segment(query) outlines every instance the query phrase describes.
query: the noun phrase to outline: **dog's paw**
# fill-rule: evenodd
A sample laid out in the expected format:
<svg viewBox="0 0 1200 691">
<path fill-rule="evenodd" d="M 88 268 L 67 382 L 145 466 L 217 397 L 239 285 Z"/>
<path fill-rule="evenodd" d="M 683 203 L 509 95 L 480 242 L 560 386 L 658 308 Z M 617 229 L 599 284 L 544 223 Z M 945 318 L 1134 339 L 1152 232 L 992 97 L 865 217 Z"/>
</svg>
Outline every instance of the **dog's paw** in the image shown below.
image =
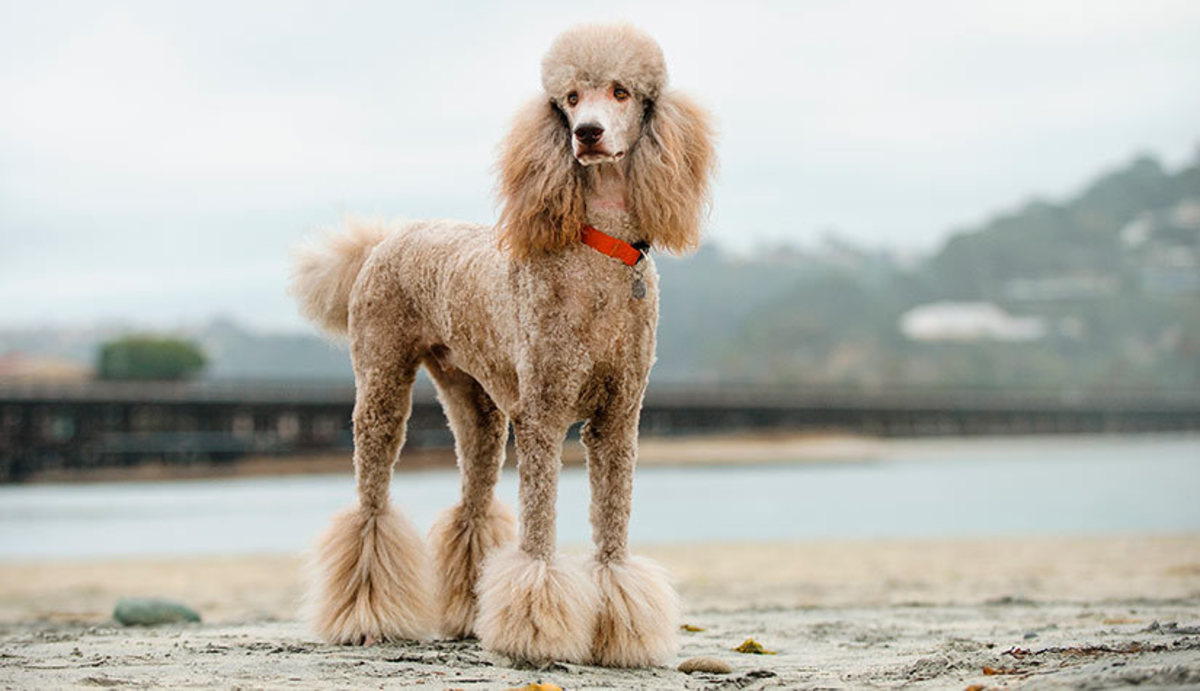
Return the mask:
<svg viewBox="0 0 1200 691">
<path fill-rule="evenodd" d="M 603 563 L 591 561 L 589 567 L 600 596 L 599 614 L 592 647 L 591 662 L 597 665 L 619 667 L 643 667 L 667 665 L 674 659 L 677 651 L 676 631 L 678 618 L 678 599 L 665 570 L 656 563 L 643 557 L 632 556 L 622 560 Z"/>
<path fill-rule="evenodd" d="M 458 504 L 445 511 L 430 530 L 430 542 L 435 554 L 435 570 L 438 588 L 438 604 L 441 634 L 448 638 L 462 638 L 473 633 L 477 613 L 476 586 L 486 557 L 499 548 L 515 540 L 516 522 L 512 512 L 503 502 L 493 498 L 483 515 L 471 516 Z"/>
<path fill-rule="evenodd" d="M 338 514 L 320 541 L 310 576 L 312 580 L 307 604 L 311 623 L 316 632 L 329 643 L 367 645 L 380 641 L 427 638 L 432 628 L 433 616 L 428 555 L 422 539 L 399 512 L 390 507 L 377 514 L 355 507 Z"/>
<path fill-rule="evenodd" d="M 597 613 L 598 596 L 595 583 L 580 564 L 571 563 L 557 557 L 548 562 L 530 556 L 512 545 L 496 551 L 485 563 L 478 587 L 478 613 L 475 630 L 484 648 L 521 660 L 539 664 L 554 661 L 586 663 L 590 658 Z"/>
</svg>

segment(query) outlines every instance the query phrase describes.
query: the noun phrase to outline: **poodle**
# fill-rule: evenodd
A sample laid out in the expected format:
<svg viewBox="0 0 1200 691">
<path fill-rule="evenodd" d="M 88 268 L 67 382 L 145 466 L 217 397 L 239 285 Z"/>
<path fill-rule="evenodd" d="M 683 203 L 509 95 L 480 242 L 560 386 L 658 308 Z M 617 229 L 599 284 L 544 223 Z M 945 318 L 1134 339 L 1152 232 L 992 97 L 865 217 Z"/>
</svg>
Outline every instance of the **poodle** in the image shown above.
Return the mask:
<svg viewBox="0 0 1200 691">
<path fill-rule="evenodd" d="M 660 47 L 640 30 L 621 24 L 579 26 L 559 35 L 542 61 L 542 93 L 521 109 L 499 151 L 500 220 L 495 228 L 450 220 L 413 221 L 393 226 L 355 221 L 324 247 L 299 253 L 291 288 L 304 314 L 329 333 L 348 335 L 357 391 L 352 421 L 358 504 L 338 515 L 318 544 L 310 602 L 315 629 L 329 642 L 354 645 L 386 640 L 477 636 L 483 647 L 528 662 L 564 661 L 630 668 L 666 664 L 675 654 L 677 598 L 662 567 L 629 553 L 627 538 L 640 409 L 654 355 L 658 305 L 657 274 L 648 248 L 682 254 L 697 246 L 715 162 L 709 116 L 688 98 L 666 87 L 667 73 Z M 420 365 L 429 370 L 453 432 L 462 482 L 462 499 L 435 522 L 427 545 L 388 497 L 392 468 L 404 441 L 414 379 Z M 555 507 L 561 450 L 569 426 L 579 420 L 586 449 L 595 553 L 585 564 L 555 554 Z M 519 475 L 520 527 L 494 493 L 512 424 Z"/>
</svg>

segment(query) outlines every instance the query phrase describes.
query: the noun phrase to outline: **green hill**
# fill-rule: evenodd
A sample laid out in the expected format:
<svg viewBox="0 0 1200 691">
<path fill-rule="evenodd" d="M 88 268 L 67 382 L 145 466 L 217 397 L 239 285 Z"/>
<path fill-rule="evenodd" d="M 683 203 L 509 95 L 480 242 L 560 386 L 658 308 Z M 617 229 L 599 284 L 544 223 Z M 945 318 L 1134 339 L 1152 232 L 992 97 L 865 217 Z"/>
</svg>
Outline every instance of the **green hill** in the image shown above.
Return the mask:
<svg viewBox="0 0 1200 691">
<path fill-rule="evenodd" d="M 658 360 L 651 377 L 658 384 L 758 383 L 820 387 L 884 388 L 927 387 L 1048 388 L 1070 392 L 1104 389 L 1196 390 L 1200 385 L 1200 150 L 1195 160 L 1173 172 L 1146 155 L 1099 177 L 1062 202 L 1037 200 L 955 233 L 933 254 L 920 262 L 900 262 L 888 254 L 831 237 L 814 250 L 780 245 L 751 257 L 735 256 L 711 245 L 688 259 L 658 258 L 662 278 Z M 210 360 L 203 376 L 224 378 L 349 379 L 347 351 L 314 335 L 261 334 L 220 319 L 204 327 L 177 334 L 200 343 Z M 98 343 L 120 335 L 120 328 L 0 332 L 0 352 L 21 351 L 93 361 Z M 966 314 L 1020 324 L 1021 338 L 1006 336 L 1002 322 L 994 333 L 966 333 L 952 322 Z M 923 331 L 904 330 L 922 313 L 927 319 Z"/>
<path fill-rule="evenodd" d="M 791 259 L 734 259 L 712 250 L 699 261 L 664 262 L 659 357 L 654 376 L 660 381 L 726 380 L 856 387 L 1052 387 L 1070 390 L 1121 388 L 1185 389 L 1200 386 L 1200 157 L 1173 173 L 1152 158 L 1144 156 L 1089 183 L 1080 193 L 1061 203 L 1037 201 L 955 234 L 934 255 L 910 269 L 864 250 L 832 258 L 819 253 Z M 1031 341 L 1014 342 L 992 339 L 925 341 L 909 339 L 899 326 L 908 310 L 939 301 L 993 304 L 1010 315 L 1042 324 L 1044 335 Z M 717 309 L 700 311 L 697 289 L 709 297 Z"/>
</svg>

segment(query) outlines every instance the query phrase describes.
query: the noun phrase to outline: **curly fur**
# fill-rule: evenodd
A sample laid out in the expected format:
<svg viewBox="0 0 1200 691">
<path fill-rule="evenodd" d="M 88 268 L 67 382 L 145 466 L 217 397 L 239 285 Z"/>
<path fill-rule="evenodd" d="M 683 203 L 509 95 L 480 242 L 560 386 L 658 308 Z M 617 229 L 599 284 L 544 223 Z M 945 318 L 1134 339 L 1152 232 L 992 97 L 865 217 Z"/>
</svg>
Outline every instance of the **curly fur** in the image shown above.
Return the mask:
<svg viewBox="0 0 1200 691">
<path fill-rule="evenodd" d="M 432 630 L 433 620 L 429 592 L 431 579 L 428 556 L 423 542 L 406 519 L 393 508 L 375 514 L 352 506 L 338 514 L 319 542 L 315 558 L 310 565 L 312 584 L 309 616 L 314 629 L 328 642 L 340 644 L 358 644 L 390 640 L 426 638 Z"/>
<path fill-rule="evenodd" d="M 679 618 L 677 597 L 663 568 L 649 559 L 634 556 L 621 561 L 607 562 L 591 561 L 589 567 L 600 593 L 600 604 L 591 660 L 596 665 L 622 667 L 641 667 L 667 664 L 674 658 L 677 648 L 676 632 Z"/>
<path fill-rule="evenodd" d="M 589 662 L 598 605 L 598 592 L 581 565 L 558 559 L 547 561 L 533 557 L 513 546 L 496 553 L 486 561 L 479 585 L 480 609 L 476 630 L 484 647 L 514 658 L 540 664 L 552 661 L 583 663 Z"/>
<path fill-rule="evenodd" d="M 498 168 L 502 207 L 499 222 L 501 243 L 518 261 L 563 249 L 578 241 L 580 226 L 587 222 L 585 198 L 595 176 L 571 156 L 569 129 L 556 103 L 575 80 L 587 83 L 618 79 L 648 99 L 642 136 L 632 149 L 627 201 L 643 237 L 653 248 L 679 254 L 695 249 L 700 240 L 699 229 L 708 208 L 711 176 L 716 166 L 712 127 L 707 114 L 682 93 L 665 89 L 666 69 L 657 45 L 647 36 L 627 25 L 587 26 L 562 34 L 543 62 L 544 94 L 532 100 L 519 112 L 503 145 Z"/>
<path fill-rule="evenodd" d="M 654 41 L 625 25 L 573 29 L 555 43 L 543 64 L 544 93 L 521 111 L 501 149 L 499 167 L 500 223 L 494 228 L 452 220 L 418 221 L 388 226 L 350 221 L 345 235 L 325 250 L 300 255 L 292 289 L 306 315 L 328 331 L 348 334 L 357 390 L 354 414 L 354 454 L 360 509 L 337 518 L 321 549 L 316 626 L 323 637 L 336 643 L 423 636 L 434 602 L 425 586 L 423 545 L 387 504 L 393 464 L 401 452 L 417 369 L 424 365 L 432 375 L 455 436 L 463 483 L 462 503 L 434 527 L 441 630 L 452 637 L 477 632 L 485 647 L 527 660 L 594 660 L 607 665 L 658 665 L 671 656 L 674 596 L 662 574 L 629 554 L 627 544 L 639 413 L 654 354 L 659 282 L 652 256 L 645 256 L 636 274 L 646 284 L 644 297 L 634 297 L 632 268 L 577 241 L 583 222 L 627 242 L 647 241 L 656 249 L 681 252 L 697 245 L 715 163 L 708 118 L 699 107 L 666 86 L 666 70 Z M 555 556 L 555 506 L 562 445 L 569 425 L 584 419 L 597 564 L 591 574 Z M 628 151 L 585 167 L 576 161 L 568 118 L 555 103 L 574 82 L 614 79 L 637 93 L 621 104 L 622 145 Z M 520 475 L 520 526 L 517 545 L 510 545 L 511 523 L 493 497 L 511 421 Z"/>
<path fill-rule="evenodd" d="M 525 105 L 518 114 L 504 143 L 499 164 L 499 192 L 502 202 L 499 224 L 501 244 L 517 259 L 528 259 L 537 254 L 557 251 L 578 242 L 581 227 L 586 221 L 585 194 L 586 190 L 584 170 L 571 155 L 570 144 L 571 135 L 564 118 L 555 105 L 542 96 Z"/>
<path fill-rule="evenodd" d="M 381 222 L 350 222 L 346 224 L 348 233 L 330 236 L 324 246 L 302 248 L 296 252 L 289 294 L 297 299 L 303 315 L 334 335 L 348 335 L 349 298 L 353 284 L 368 256 L 387 234 L 387 227 Z"/>
<path fill-rule="evenodd" d="M 434 550 L 436 571 L 439 575 L 438 590 L 438 607 L 440 614 L 440 632 L 449 638 L 461 638 L 473 634 L 477 611 L 475 590 L 485 559 L 494 550 L 513 541 L 516 533 L 516 520 L 511 511 L 500 501 L 493 499 L 481 515 L 475 515 L 461 504 L 456 505 L 442 514 L 430 530 L 430 541 Z"/>
<path fill-rule="evenodd" d="M 670 91 L 654 104 L 653 110 L 644 127 L 641 140 L 631 153 L 630 176 L 628 191 L 630 205 L 636 218 L 654 247 L 677 253 L 693 250 L 699 243 L 698 229 L 707 211 L 709 196 L 709 180 L 716 163 L 711 127 L 706 114 L 699 106 L 679 92 Z"/>
<path fill-rule="evenodd" d="M 667 82 L 667 68 L 660 48 L 652 38 L 627 23 L 582 25 L 565 31 L 556 38 L 542 61 L 542 83 L 545 93 L 555 99 L 560 99 L 570 90 L 579 86 L 600 86 L 615 81 L 651 100 L 657 98 Z"/>
</svg>

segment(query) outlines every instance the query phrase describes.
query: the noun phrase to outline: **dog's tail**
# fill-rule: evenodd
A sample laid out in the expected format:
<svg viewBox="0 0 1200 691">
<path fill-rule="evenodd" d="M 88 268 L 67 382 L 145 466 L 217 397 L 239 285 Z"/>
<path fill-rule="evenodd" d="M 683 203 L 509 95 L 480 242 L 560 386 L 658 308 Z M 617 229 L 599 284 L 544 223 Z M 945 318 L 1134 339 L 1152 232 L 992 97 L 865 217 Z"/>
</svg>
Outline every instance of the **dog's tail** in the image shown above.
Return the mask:
<svg viewBox="0 0 1200 691">
<path fill-rule="evenodd" d="M 302 314 L 322 329 L 334 335 L 348 335 L 348 328 L 350 295 L 356 279 L 371 252 L 386 237 L 388 230 L 384 223 L 375 221 L 346 220 L 344 233 L 329 237 L 321 246 L 300 248 L 296 253 L 289 292 L 297 301 Z"/>
</svg>

